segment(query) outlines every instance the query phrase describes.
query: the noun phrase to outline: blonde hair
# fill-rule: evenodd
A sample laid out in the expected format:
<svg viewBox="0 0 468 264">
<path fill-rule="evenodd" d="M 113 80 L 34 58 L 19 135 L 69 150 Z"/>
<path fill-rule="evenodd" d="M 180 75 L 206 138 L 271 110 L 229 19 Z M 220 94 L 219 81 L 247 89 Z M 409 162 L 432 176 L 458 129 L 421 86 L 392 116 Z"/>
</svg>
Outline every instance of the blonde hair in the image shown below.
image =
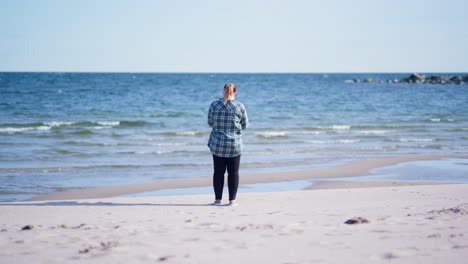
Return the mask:
<svg viewBox="0 0 468 264">
<path fill-rule="evenodd" d="M 236 92 L 236 86 L 232 83 L 228 83 L 226 84 L 225 84 L 223 92 L 224 102 L 224 104 L 226 104 L 229 98 L 233 96 Z"/>
</svg>

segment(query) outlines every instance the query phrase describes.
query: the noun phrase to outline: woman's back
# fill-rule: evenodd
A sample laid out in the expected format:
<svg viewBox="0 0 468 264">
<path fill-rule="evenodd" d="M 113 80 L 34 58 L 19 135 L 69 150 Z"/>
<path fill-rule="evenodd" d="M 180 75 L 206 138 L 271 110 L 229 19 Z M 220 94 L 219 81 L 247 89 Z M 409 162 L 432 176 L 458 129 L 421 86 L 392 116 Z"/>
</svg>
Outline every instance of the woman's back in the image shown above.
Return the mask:
<svg viewBox="0 0 468 264">
<path fill-rule="evenodd" d="M 218 100 L 213 102 L 210 107 L 209 112 L 208 122 L 210 126 L 218 132 L 241 134 L 241 130 L 246 128 L 247 124 L 246 112 L 245 108 L 243 104 L 239 102 L 234 100 L 229 100 L 225 105 L 222 98 Z"/>
</svg>

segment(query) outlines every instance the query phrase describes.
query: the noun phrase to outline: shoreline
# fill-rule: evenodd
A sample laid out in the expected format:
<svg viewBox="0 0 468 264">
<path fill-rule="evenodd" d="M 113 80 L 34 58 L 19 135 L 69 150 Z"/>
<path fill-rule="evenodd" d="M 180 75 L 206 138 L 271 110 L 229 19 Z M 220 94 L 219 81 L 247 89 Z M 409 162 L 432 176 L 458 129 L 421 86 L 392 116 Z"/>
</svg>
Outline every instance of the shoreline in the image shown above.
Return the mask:
<svg viewBox="0 0 468 264">
<path fill-rule="evenodd" d="M 319 180 L 321 179 L 353 177 L 371 175 L 370 170 L 399 164 L 413 161 L 436 160 L 447 158 L 468 158 L 468 155 L 411 155 L 409 156 L 394 156 L 383 158 L 367 160 L 356 160 L 345 164 L 321 168 L 287 172 L 248 174 L 241 175 L 241 184 L 253 184 L 294 181 L 301 180 L 318 180 L 316 185 L 304 188 L 310 190 L 337 188 L 356 188 L 360 186 L 367 187 L 401 186 L 426 185 L 439 184 L 441 183 L 423 182 L 401 182 L 397 183 L 393 182 L 378 182 L 373 183 L 367 182 L 352 183 L 343 181 L 327 182 Z M 39 195 L 26 200 L 27 201 L 62 200 L 106 198 L 162 190 L 199 187 L 207 187 L 211 186 L 211 176 L 191 179 L 175 180 L 138 184 L 76 189 L 59 192 L 55 192 Z"/>
</svg>

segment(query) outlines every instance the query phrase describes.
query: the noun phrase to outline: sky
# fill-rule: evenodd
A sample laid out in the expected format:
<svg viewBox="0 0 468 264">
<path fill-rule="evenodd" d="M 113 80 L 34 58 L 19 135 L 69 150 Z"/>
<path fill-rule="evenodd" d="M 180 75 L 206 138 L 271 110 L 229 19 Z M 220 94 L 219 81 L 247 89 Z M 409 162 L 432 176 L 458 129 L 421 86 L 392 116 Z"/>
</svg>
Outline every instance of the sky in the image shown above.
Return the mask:
<svg viewBox="0 0 468 264">
<path fill-rule="evenodd" d="M 287 0 L 283 1 L 249 0 L 226 1 L 222 0 L 63 0 L 0 0 L 0 71 L 123 72 L 396 72 L 468 72 L 468 1 L 464 0 L 308 0 Z"/>
</svg>

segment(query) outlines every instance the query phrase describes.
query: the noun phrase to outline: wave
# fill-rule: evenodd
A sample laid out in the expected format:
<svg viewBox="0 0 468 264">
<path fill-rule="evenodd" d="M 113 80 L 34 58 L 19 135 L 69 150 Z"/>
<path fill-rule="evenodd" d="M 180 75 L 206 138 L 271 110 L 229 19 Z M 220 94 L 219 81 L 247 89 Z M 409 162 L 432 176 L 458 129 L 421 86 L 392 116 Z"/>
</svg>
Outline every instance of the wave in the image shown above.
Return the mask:
<svg viewBox="0 0 468 264">
<path fill-rule="evenodd" d="M 352 126 L 348 125 L 333 125 L 332 128 L 334 130 L 350 130 Z"/>
<path fill-rule="evenodd" d="M 205 154 L 208 152 L 206 151 L 194 151 L 176 150 L 165 150 L 161 151 L 131 151 L 121 152 L 111 153 L 109 154 L 126 155 L 160 155 L 177 154 L 199 153 L 198 152 Z"/>
<path fill-rule="evenodd" d="M 451 147 L 442 147 L 442 149 L 447 150 L 445 149 L 452 150 L 468 150 L 468 146 L 455 146 Z"/>
<path fill-rule="evenodd" d="M 139 127 L 148 125 L 149 123 L 145 121 L 120 121 L 120 126 L 125 127 Z"/>
<path fill-rule="evenodd" d="M 0 133 L 18 133 L 30 131 L 35 131 L 54 130 L 64 128 L 77 128 L 100 129 L 118 127 L 137 127 L 144 126 L 148 124 L 148 122 L 142 121 L 81 121 L 77 122 L 61 121 L 52 121 L 48 122 L 44 122 L 22 123 L 6 123 L 0 124 Z"/>
<path fill-rule="evenodd" d="M 9 134 L 18 133 L 35 130 L 50 130 L 50 127 L 42 126 L 38 127 L 19 127 L 21 128 L 15 127 L 6 127 L 0 128 L 0 133 L 4 133 Z"/>
<path fill-rule="evenodd" d="M 421 144 L 417 145 L 397 145 L 398 148 L 406 149 L 410 149 L 414 148 L 419 149 L 434 149 L 441 150 L 446 148 L 446 146 L 435 144 Z"/>
<path fill-rule="evenodd" d="M 450 122 L 455 122 L 456 120 L 452 118 L 430 118 L 427 120 L 425 121 L 438 123 L 441 122 L 447 122 L 452 123 Z"/>
<path fill-rule="evenodd" d="M 67 141 L 62 144 L 76 146 L 88 146 L 105 147 L 126 146 L 183 146 L 200 145 L 204 145 L 204 143 L 190 142 L 169 142 L 157 143 L 135 142 L 114 142 L 100 143 L 96 142 L 78 141 Z"/>
<path fill-rule="evenodd" d="M 468 127 L 462 127 L 458 128 L 454 128 L 448 129 L 445 131 L 456 132 L 466 132 L 468 131 Z"/>
<path fill-rule="evenodd" d="M 261 131 L 255 132 L 255 135 L 264 138 L 287 137 L 291 135 L 312 135 L 335 134 L 345 134 L 354 133 L 366 135 L 378 135 L 395 132 L 396 130 L 386 127 L 382 129 L 377 129 L 369 130 L 370 127 L 366 126 L 361 126 L 343 125 L 334 125 L 330 126 L 323 126 L 307 127 L 303 127 L 299 130 L 293 128 L 289 130 L 277 131 Z M 360 130 L 364 128 L 367 130 Z"/>
<path fill-rule="evenodd" d="M 95 170 L 112 169 L 132 169 L 149 168 L 172 167 L 181 167 L 194 166 L 192 167 L 212 166 L 212 163 L 164 163 L 157 165 L 136 165 L 132 164 L 110 165 L 101 165 L 79 166 L 74 166 L 52 167 L 40 167 L 10 168 L 0 168 L 0 173 L 8 173 L 25 172 L 48 173 L 66 172 L 75 171 Z"/>
<path fill-rule="evenodd" d="M 106 126 L 118 126 L 122 123 L 119 121 L 99 121 L 95 123 L 99 124 L 97 125 Z"/>
<path fill-rule="evenodd" d="M 150 116 L 152 117 L 159 118 L 163 117 L 174 118 L 181 117 L 187 115 L 187 113 L 183 112 L 167 112 L 169 113 L 154 114 Z"/>
<path fill-rule="evenodd" d="M 288 137 L 288 132 L 282 131 L 279 131 L 275 132 L 256 132 L 255 135 L 262 138 L 284 138 Z"/>
<path fill-rule="evenodd" d="M 157 166 L 164 167 L 208 167 L 214 166 L 210 163 L 211 164 L 205 163 L 164 163 Z"/>
<path fill-rule="evenodd" d="M 358 139 L 343 139 L 341 140 L 311 140 L 305 141 L 306 143 L 321 144 L 349 144 L 358 143 L 362 140 Z"/>
<path fill-rule="evenodd" d="M 79 136 L 88 136 L 94 134 L 94 132 L 90 130 L 78 130 L 80 131 L 76 131 L 71 134 L 73 134 Z"/>
<path fill-rule="evenodd" d="M 148 124 L 147 122 L 138 120 L 134 121 L 123 120 L 121 121 L 83 121 L 71 123 L 70 125 L 74 127 L 135 127 L 144 126 Z"/>
<path fill-rule="evenodd" d="M 439 140 L 436 138 L 398 138 L 400 139 L 392 140 L 391 141 L 408 142 L 434 142 Z"/>
<path fill-rule="evenodd" d="M 341 132 L 356 131 L 362 131 L 362 133 L 382 133 L 385 131 L 405 130 L 414 128 L 418 128 L 421 126 L 411 126 L 389 125 L 363 125 L 342 124 L 338 125 L 331 125 L 321 126 L 303 127 L 304 130 L 308 130 L 329 131 Z"/>
<path fill-rule="evenodd" d="M 175 131 L 173 132 L 165 132 L 159 133 L 160 135 L 169 136 L 178 136 L 195 137 L 200 137 L 204 135 L 204 132 L 202 131 Z"/>
<path fill-rule="evenodd" d="M 72 151 L 64 149 L 56 149 L 54 150 L 57 154 L 68 155 L 76 155 L 83 154 L 83 153 L 75 151 Z"/>
<path fill-rule="evenodd" d="M 357 131 L 357 133 L 367 135 L 378 135 L 394 132 L 394 130 L 363 130 L 361 131 Z"/>
</svg>

